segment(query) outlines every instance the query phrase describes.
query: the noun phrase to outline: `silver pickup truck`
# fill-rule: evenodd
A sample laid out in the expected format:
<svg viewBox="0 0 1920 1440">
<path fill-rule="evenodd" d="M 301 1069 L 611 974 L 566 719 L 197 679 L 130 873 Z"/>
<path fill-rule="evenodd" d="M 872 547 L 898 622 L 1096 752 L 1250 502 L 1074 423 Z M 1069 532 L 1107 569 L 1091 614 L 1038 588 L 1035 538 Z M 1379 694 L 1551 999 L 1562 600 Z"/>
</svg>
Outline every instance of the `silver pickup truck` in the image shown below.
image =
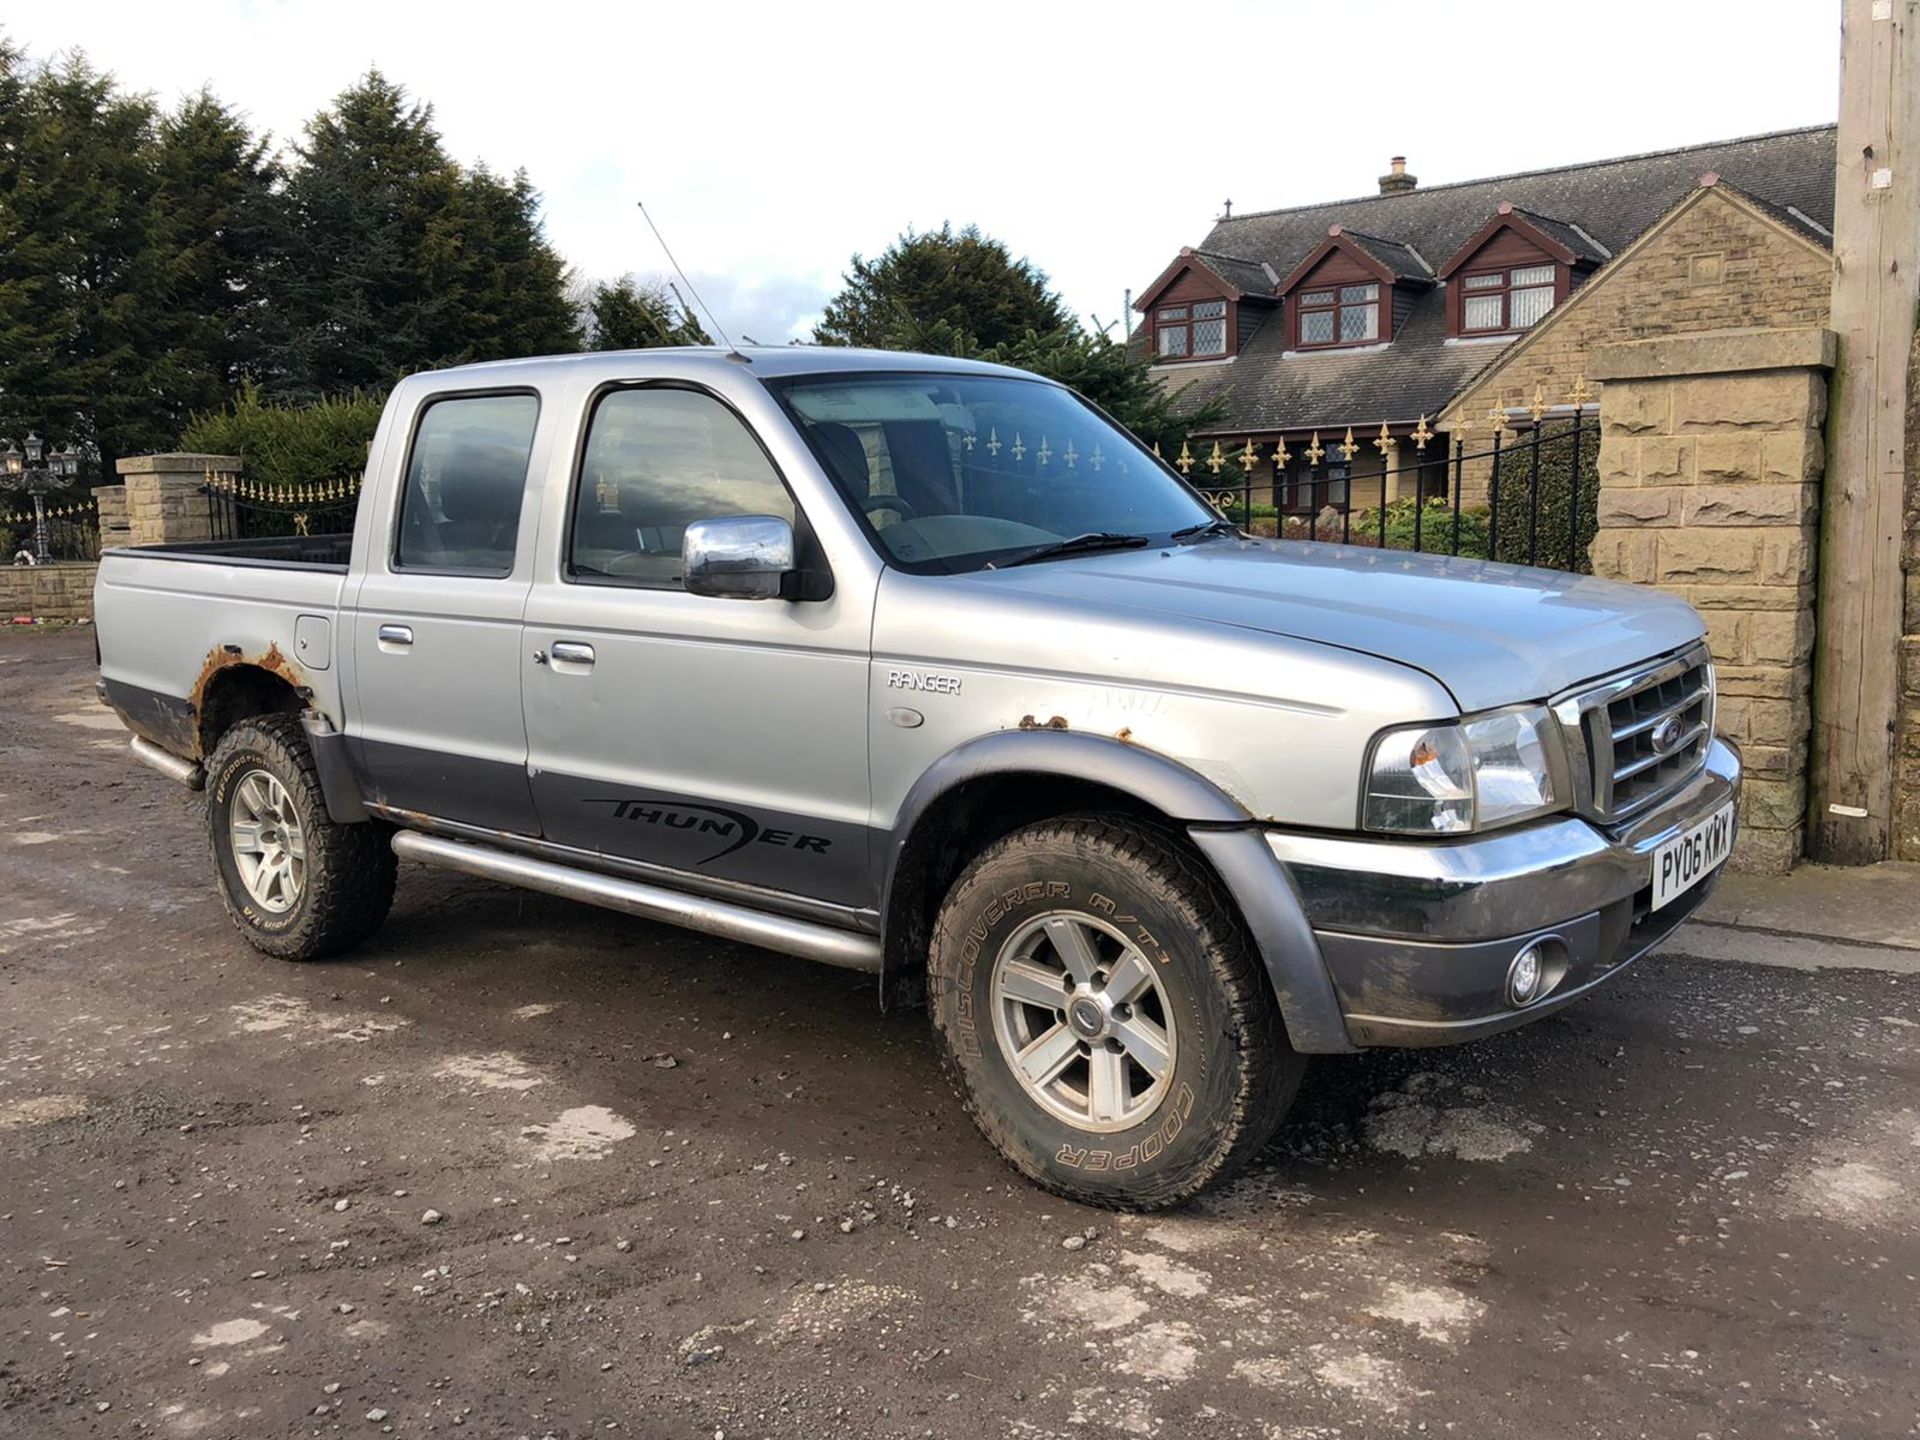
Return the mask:
<svg viewBox="0 0 1920 1440">
<path fill-rule="evenodd" d="M 1266 1143 L 1298 1090 L 1308 1053 L 1466 1041 L 1557 1011 L 1658 943 L 1700 902 L 1733 843 L 1740 761 L 1713 733 L 1715 687 L 1699 617 L 1676 598 L 1569 573 L 1241 535 L 1152 453 L 1065 388 L 1007 368 L 924 356 L 790 348 L 627 353 L 485 364 L 418 375 L 397 385 L 373 441 L 353 535 L 112 550 L 96 592 L 103 696 L 133 732 L 136 757 L 205 793 L 214 874 L 237 927 L 266 954 L 309 961 L 362 943 L 383 923 L 402 857 L 876 974 L 883 1003 L 925 999 L 956 1089 L 989 1140 L 1036 1182 L 1088 1203 L 1141 1208 L 1176 1203 L 1233 1171 Z"/>
</svg>

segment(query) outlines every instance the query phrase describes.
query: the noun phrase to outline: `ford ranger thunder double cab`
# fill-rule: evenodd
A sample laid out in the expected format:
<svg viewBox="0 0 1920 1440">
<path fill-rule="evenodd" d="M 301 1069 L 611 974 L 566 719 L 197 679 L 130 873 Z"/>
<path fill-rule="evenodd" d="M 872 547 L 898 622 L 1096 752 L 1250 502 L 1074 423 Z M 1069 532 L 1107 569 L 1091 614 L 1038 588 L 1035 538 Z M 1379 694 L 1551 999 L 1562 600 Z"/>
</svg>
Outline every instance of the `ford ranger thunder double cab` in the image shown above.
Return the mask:
<svg viewBox="0 0 1920 1440">
<path fill-rule="evenodd" d="M 1565 572 L 1242 535 L 1129 434 L 1063 387 L 1008 368 L 915 355 L 787 348 L 623 353 L 484 364 L 413 376 L 396 386 L 373 441 L 352 535 L 112 550 L 97 581 L 103 692 L 145 762 L 204 791 L 214 874 L 236 926 L 267 955 L 307 961 L 362 943 L 383 923 L 401 857 L 877 974 L 882 999 L 926 998 L 939 1048 L 978 1127 L 1027 1176 L 1080 1201 L 1137 1208 L 1175 1203 L 1233 1171 L 1268 1140 L 1296 1092 L 1309 1053 L 1463 1041 L 1556 1012 L 1657 944 L 1698 904 L 1732 845 L 1740 760 L 1713 732 L 1715 684 L 1699 617 L 1677 598 Z"/>
</svg>

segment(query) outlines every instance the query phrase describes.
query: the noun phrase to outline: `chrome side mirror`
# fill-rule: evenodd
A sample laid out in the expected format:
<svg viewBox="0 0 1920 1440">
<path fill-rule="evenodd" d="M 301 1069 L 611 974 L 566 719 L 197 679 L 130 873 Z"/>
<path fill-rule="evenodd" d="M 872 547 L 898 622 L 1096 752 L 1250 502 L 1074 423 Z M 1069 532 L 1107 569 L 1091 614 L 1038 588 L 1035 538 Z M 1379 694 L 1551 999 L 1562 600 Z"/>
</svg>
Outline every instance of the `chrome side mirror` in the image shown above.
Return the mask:
<svg viewBox="0 0 1920 1440">
<path fill-rule="evenodd" d="M 682 550 L 684 588 L 688 593 L 721 598 L 768 599 L 781 597 L 787 577 L 796 571 L 794 531 L 789 521 L 772 516 L 730 516 L 693 522 L 685 527 Z"/>
</svg>

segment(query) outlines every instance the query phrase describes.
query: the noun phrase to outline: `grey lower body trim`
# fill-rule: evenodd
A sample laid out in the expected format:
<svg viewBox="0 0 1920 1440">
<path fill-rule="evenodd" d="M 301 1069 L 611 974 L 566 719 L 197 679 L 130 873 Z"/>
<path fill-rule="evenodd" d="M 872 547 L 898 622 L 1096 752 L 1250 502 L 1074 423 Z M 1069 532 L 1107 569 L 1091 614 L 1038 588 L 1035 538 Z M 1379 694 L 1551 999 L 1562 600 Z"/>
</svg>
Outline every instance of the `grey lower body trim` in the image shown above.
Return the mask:
<svg viewBox="0 0 1920 1440">
<path fill-rule="evenodd" d="M 330 818 L 340 824 L 366 822 L 370 817 L 364 803 L 360 778 L 353 764 L 347 739 L 325 716 L 309 711 L 302 714 L 302 722 Z"/>
<path fill-rule="evenodd" d="M 98 686 L 100 695 L 130 729 L 164 751 L 177 755 L 197 755 L 199 748 L 198 722 L 194 710 L 186 700 L 103 676 Z"/>
<path fill-rule="evenodd" d="M 399 857 L 590 904 L 841 967 L 871 972 L 881 969 L 881 947 L 875 938 L 796 919 L 768 914 L 738 905 L 441 837 L 405 831 L 395 834 L 391 846 Z"/>
<path fill-rule="evenodd" d="M 1194 829 L 1188 833 L 1236 900 L 1264 962 L 1295 1050 L 1304 1053 L 1347 1053 L 1357 1049 L 1348 1034 L 1335 990 L 1291 880 L 1268 848 L 1265 833 L 1254 829 Z"/>
<path fill-rule="evenodd" d="M 880 926 L 878 913 L 870 909 L 859 909 L 816 898 L 565 845 L 551 841 L 423 815 L 369 802 L 368 809 L 376 815 L 406 828 L 514 853 L 572 868 L 596 872 L 682 892 L 737 903 L 749 909 L 814 921 L 830 927 L 878 935 Z"/>
<path fill-rule="evenodd" d="M 524 760 L 509 762 L 465 754 L 452 750 L 430 749 L 355 736 L 351 742 L 366 802 L 409 814 L 444 816 L 489 829 L 531 835 L 541 833 Z"/>
<path fill-rule="evenodd" d="M 205 784 L 204 768 L 197 763 L 172 754 L 142 737 L 134 736 L 130 743 L 131 752 L 137 760 L 191 790 L 201 791 Z"/>
</svg>

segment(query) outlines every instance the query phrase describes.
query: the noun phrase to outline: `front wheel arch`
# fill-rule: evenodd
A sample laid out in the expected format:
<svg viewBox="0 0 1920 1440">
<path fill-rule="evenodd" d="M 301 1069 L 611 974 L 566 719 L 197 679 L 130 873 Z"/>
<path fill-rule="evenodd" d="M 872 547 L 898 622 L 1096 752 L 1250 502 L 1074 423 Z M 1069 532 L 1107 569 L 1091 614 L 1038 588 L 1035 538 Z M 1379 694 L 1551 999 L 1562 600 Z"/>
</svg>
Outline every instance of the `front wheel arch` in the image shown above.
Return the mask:
<svg viewBox="0 0 1920 1440">
<path fill-rule="evenodd" d="M 882 1004 L 889 1007 L 917 1002 L 923 995 L 924 968 L 934 917 L 954 879 L 986 845 L 1034 821 L 1091 811 L 1130 816 L 1179 833 L 1221 882 L 1261 955 L 1294 1047 L 1305 1052 L 1352 1052 L 1338 1000 L 1292 882 L 1249 812 L 1206 777 L 1170 757 L 1110 737 L 1046 729 L 998 732 L 960 745 L 927 769 L 908 794 L 887 849 L 880 887 L 883 933 Z"/>
</svg>

